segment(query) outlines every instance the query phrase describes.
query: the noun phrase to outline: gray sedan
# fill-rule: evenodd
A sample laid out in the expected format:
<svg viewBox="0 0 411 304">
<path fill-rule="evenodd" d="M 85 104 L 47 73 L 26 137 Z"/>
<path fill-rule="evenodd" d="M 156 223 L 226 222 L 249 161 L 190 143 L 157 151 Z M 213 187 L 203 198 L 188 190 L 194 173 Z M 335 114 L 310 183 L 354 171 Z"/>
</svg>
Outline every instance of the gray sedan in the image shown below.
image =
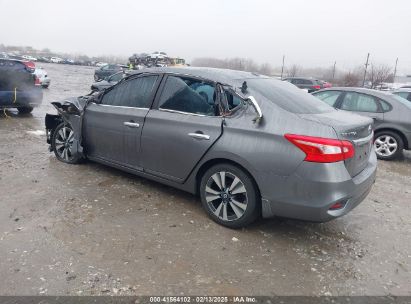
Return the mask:
<svg viewBox="0 0 411 304">
<path fill-rule="evenodd" d="M 358 205 L 368 194 L 375 180 L 377 160 L 372 147 L 372 119 L 338 111 L 289 83 L 252 73 L 228 70 L 201 68 L 159 68 L 144 70 L 127 77 L 102 93 L 54 102 L 58 115 L 47 115 L 45 121 L 50 149 L 64 163 L 78 163 L 86 158 L 199 195 L 205 210 L 214 221 L 230 228 L 244 227 L 259 217 L 277 216 L 323 222 L 342 216 Z"/>
<path fill-rule="evenodd" d="M 319 98 L 335 108 L 347 111 L 352 111 L 358 114 L 372 118 L 374 122 L 375 139 L 374 144 L 378 158 L 386 160 L 391 160 L 401 156 L 403 149 L 407 150 L 411 149 L 411 103 L 403 98 L 386 92 L 361 88 L 330 88 L 313 93 L 313 95 Z"/>
</svg>

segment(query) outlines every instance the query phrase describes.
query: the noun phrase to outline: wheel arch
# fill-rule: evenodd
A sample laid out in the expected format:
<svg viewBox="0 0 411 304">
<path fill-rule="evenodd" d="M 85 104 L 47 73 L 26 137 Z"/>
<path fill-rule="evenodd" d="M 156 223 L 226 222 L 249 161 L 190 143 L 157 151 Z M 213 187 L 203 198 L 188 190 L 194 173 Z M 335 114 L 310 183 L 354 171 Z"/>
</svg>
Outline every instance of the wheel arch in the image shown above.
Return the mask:
<svg viewBox="0 0 411 304">
<path fill-rule="evenodd" d="M 389 127 L 385 127 L 383 128 L 382 128 L 375 130 L 375 135 L 382 133 L 385 131 L 389 131 L 395 133 L 399 135 L 403 141 L 404 145 L 404 149 L 408 150 L 409 148 L 409 144 L 407 139 L 403 132 L 397 129 Z"/>
</svg>

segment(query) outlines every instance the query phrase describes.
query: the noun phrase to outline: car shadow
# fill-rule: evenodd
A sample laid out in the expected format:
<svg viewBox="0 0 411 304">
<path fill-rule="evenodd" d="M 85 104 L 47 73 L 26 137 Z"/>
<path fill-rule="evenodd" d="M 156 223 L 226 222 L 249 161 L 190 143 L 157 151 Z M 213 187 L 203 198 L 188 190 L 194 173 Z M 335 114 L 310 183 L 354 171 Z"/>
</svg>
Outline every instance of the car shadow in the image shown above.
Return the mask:
<svg viewBox="0 0 411 304">
<path fill-rule="evenodd" d="M 31 118 L 35 117 L 32 115 L 32 113 L 23 114 L 18 112 L 18 110 L 10 109 L 0 109 L 0 119 L 14 118 L 19 119 L 24 119 Z"/>
</svg>

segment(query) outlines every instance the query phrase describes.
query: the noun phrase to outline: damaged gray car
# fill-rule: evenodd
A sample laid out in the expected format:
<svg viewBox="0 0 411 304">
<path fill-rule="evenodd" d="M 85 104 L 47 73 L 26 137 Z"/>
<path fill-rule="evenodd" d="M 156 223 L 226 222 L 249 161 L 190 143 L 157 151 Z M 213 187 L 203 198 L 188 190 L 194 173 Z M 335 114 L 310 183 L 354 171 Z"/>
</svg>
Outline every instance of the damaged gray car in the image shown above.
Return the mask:
<svg viewBox="0 0 411 304">
<path fill-rule="evenodd" d="M 328 221 L 346 214 L 364 200 L 375 181 L 377 161 L 372 146 L 372 119 L 336 110 L 288 83 L 248 72 L 203 68 L 157 68 L 147 69 L 123 79 L 115 85 L 98 94 L 67 99 L 53 104 L 59 114 L 46 116 L 47 139 L 58 160 L 72 164 L 87 159 L 98 162 L 199 195 L 206 212 L 217 223 L 233 228 L 246 226 L 259 217 L 278 216 L 320 222 Z"/>
</svg>

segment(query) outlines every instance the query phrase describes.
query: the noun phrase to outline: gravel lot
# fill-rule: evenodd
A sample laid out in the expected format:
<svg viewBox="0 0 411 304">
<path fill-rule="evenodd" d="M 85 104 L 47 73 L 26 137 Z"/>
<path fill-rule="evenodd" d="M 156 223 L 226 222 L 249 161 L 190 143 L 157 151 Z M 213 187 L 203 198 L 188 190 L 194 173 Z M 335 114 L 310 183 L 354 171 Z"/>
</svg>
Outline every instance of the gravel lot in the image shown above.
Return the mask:
<svg viewBox="0 0 411 304">
<path fill-rule="evenodd" d="M 91 162 L 79 165 L 67 165 L 60 162 L 48 150 L 44 135 L 32 131 L 42 130 L 45 112 L 56 112 L 49 102 L 66 97 L 87 94 L 93 79 L 94 68 L 52 64 L 38 64 L 46 69 L 51 80 L 51 88 L 44 90 L 44 104 L 27 116 L 20 116 L 13 109 L 0 116 L 0 295 L 9 295 L 260 295 L 411 295 L 411 153 L 405 153 L 403 161 L 379 162 L 378 177 L 371 193 L 361 205 L 345 217 L 323 224 L 315 224 L 283 219 L 262 220 L 245 230 L 230 230 L 219 226 L 207 218 L 201 207 L 199 199 L 189 194 Z"/>
</svg>

